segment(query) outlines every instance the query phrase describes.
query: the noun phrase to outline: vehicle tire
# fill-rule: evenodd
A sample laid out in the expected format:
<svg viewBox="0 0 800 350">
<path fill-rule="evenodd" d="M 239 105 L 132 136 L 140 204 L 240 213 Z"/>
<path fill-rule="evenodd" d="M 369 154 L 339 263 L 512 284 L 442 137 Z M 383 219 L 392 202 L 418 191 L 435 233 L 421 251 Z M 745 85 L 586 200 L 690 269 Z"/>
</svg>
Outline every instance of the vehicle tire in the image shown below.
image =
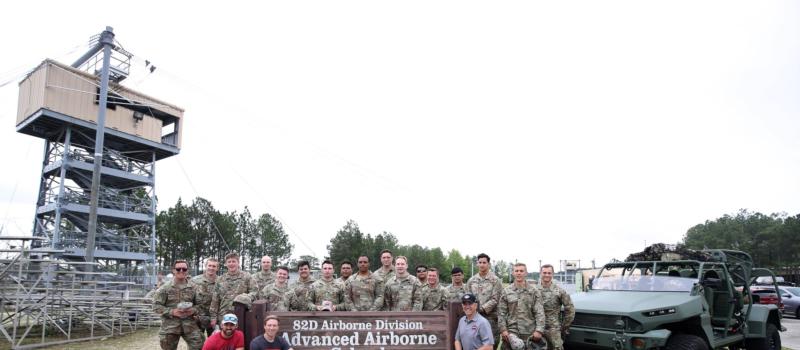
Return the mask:
<svg viewBox="0 0 800 350">
<path fill-rule="evenodd" d="M 746 340 L 746 349 L 751 350 L 781 350 L 781 340 L 777 328 L 773 323 L 768 323 L 766 329 L 766 337 L 763 338 L 751 339 Z"/>
<path fill-rule="evenodd" d="M 800 319 L 800 306 L 798 306 L 795 311 L 795 317 L 798 319 Z"/>
<path fill-rule="evenodd" d="M 706 342 L 701 338 L 695 335 L 687 334 L 676 334 L 669 338 L 666 346 L 666 350 L 708 350 L 708 346 Z"/>
</svg>

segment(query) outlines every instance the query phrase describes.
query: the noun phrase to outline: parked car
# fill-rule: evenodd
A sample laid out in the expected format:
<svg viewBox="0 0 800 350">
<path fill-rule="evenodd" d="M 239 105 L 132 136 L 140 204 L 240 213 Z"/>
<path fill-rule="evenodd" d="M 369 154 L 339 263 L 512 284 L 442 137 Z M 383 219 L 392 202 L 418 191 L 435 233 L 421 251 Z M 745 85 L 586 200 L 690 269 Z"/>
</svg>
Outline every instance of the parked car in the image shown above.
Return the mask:
<svg viewBox="0 0 800 350">
<path fill-rule="evenodd" d="M 783 313 L 785 307 L 780 296 L 776 290 L 774 286 L 768 286 L 754 285 L 750 287 L 750 289 L 752 294 L 755 302 L 762 304 L 772 304 L 778 306 L 779 310 Z"/>
<path fill-rule="evenodd" d="M 781 294 L 784 307 L 783 313 L 793 316 L 800 319 L 800 287 L 780 287 Z"/>
<path fill-rule="evenodd" d="M 773 276 L 760 276 L 755 278 L 752 284 L 757 285 L 773 285 Z M 791 282 L 786 281 L 782 276 L 774 276 L 774 283 L 780 286 L 795 286 L 795 284 Z"/>
</svg>

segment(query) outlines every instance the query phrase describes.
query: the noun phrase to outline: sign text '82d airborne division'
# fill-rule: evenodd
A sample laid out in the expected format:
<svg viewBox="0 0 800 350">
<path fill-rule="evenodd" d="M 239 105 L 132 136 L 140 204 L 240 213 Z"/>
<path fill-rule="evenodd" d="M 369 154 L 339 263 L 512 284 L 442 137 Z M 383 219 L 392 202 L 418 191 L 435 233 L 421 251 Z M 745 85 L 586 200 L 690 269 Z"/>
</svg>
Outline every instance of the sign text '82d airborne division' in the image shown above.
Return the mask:
<svg viewBox="0 0 800 350">
<path fill-rule="evenodd" d="M 782 330 L 780 313 L 776 305 L 759 304 L 758 295 L 750 292 L 750 282 L 756 275 L 771 274 L 768 269 L 753 268 L 752 258 L 744 252 L 728 250 L 686 251 L 682 256 L 665 258 L 661 255 L 646 254 L 649 250 L 656 251 L 652 246 L 641 253 L 632 255 L 624 262 L 606 264 L 591 282 L 590 291 L 572 297 L 577 315 L 565 340 L 568 348 L 633 349 L 656 349 L 703 350 L 720 348 L 781 349 L 780 330 Z"/>
</svg>

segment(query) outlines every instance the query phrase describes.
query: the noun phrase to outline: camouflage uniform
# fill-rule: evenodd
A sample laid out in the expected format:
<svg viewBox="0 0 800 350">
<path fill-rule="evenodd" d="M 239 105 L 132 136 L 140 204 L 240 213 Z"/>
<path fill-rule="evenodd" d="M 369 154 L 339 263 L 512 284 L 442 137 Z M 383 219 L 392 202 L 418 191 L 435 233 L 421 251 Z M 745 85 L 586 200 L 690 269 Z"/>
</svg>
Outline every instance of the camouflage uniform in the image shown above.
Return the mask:
<svg viewBox="0 0 800 350">
<path fill-rule="evenodd" d="M 548 348 L 554 350 L 563 350 L 563 341 L 561 337 L 562 329 L 567 329 L 571 324 L 574 319 L 575 313 L 575 308 L 568 293 L 554 282 L 552 282 L 549 287 L 545 287 L 540 284 L 539 285 L 543 300 L 543 306 L 546 318 L 545 335 L 548 342 Z M 564 319 L 560 321 L 561 308 L 563 304 L 564 310 Z"/>
<path fill-rule="evenodd" d="M 256 285 L 250 274 L 245 271 L 239 271 L 235 274 L 227 273 L 217 278 L 215 289 L 210 308 L 210 315 L 212 319 L 217 319 L 218 323 L 221 322 L 221 317 L 225 314 L 234 312 L 234 299 L 241 294 L 245 294 L 252 298 L 257 294 Z"/>
<path fill-rule="evenodd" d="M 446 288 L 438 284 L 435 288 L 431 288 L 429 284 L 423 287 L 421 292 L 423 300 L 422 305 L 422 311 L 436 311 L 445 310 L 449 303 L 448 300 L 449 294 Z"/>
<path fill-rule="evenodd" d="M 393 267 L 387 272 L 384 272 L 382 267 L 379 268 L 373 272 L 373 276 L 374 276 L 380 280 L 381 280 L 384 285 L 393 277 L 395 276 L 395 271 Z"/>
<path fill-rule="evenodd" d="M 281 287 L 276 284 L 278 283 L 271 283 L 259 291 L 257 298 L 259 300 L 266 300 L 268 305 L 267 311 L 289 311 L 290 293 L 288 283 Z"/>
<path fill-rule="evenodd" d="M 214 329 L 210 325 L 210 307 L 216 285 L 215 281 L 210 281 L 206 276 L 201 274 L 192 278 L 190 282 L 195 286 L 197 303 L 194 305 L 197 312 L 198 319 L 198 323 L 202 331 L 205 331 L 207 335 L 211 335 L 209 331 Z"/>
<path fill-rule="evenodd" d="M 497 323 L 497 307 L 503 290 L 502 281 L 493 272 L 489 271 L 485 277 L 481 277 L 479 273 L 470 278 L 466 285 L 467 291 L 474 294 L 479 302 L 479 311 L 490 323 L 495 339 L 498 339 L 499 331 Z"/>
<path fill-rule="evenodd" d="M 290 288 L 289 309 L 291 311 L 308 311 L 308 295 L 310 291 L 311 285 L 316 281 L 310 276 L 306 281 L 299 279 L 290 285 L 289 290 Z"/>
<path fill-rule="evenodd" d="M 373 274 L 369 274 L 365 277 L 356 274 L 351 276 L 345 285 L 345 298 L 348 310 L 353 311 L 379 311 L 383 308 L 384 292 L 384 286 L 382 281 Z"/>
<path fill-rule="evenodd" d="M 174 281 L 169 281 L 157 290 L 153 297 L 153 309 L 155 313 L 160 315 L 162 324 L 159 333 L 160 345 L 162 349 L 177 349 L 178 343 L 182 336 L 186 342 L 190 350 L 201 349 L 204 341 L 203 336 L 197 324 L 197 321 L 194 316 L 183 319 L 171 315 L 172 310 L 175 309 L 180 302 L 190 302 L 196 306 L 197 299 L 194 285 L 188 282 L 183 284 L 175 284 Z M 195 308 L 195 315 L 198 310 Z"/>
<path fill-rule="evenodd" d="M 500 332 L 506 331 L 517 336 L 521 340 L 526 341 L 536 330 L 544 336 L 545 326 L 545 315 L 542 302 L 542 296 L 538 288 L 534 285 L 530 285 L 526 283 L 524 287 L 520 287 L 514 284 L 510 285 L 505 289 L 498 306 L 498 325 Z"/>
<path fill-rule="evenodd" d="M 322 278 L 313 283 L 308 294 L 308 302 L 307 306 L 309 310 L 316 311 L 316 306 L 320 305 L 325 301 L 330 301 L 335 308 L 336 311 L 346 311 L 347 309 L 344 294 L 345 285 L 338 279 L 332 279 L 328 281 Z"/>
<path fill-rule="evenodd" d="M 415 276 L 408 274 L 405 278 L 401 278 L 396 275 L 389 279 L 384 288 L 384 311 L 422 311 L 422 285 Z"/>
<path fill-rule="evenodd" d="M 265 287 L 275 281 L 275 274 L 271 271 L 266 271 L 260 270 L 259 272 L 252 274 L 252 277 L 257 286 L 257 290 L 260 291 Z"/>
<path fill-rule="evenodd" d="M 448 292 L 448 300 L 451 301 L 460 301 L 462 296 L 467 292 L 466 288 L 466 284 L 462 283 L 462 285 L 460 286 L 455 286 L 452 284 L 446 288 Z"/>
</svg>

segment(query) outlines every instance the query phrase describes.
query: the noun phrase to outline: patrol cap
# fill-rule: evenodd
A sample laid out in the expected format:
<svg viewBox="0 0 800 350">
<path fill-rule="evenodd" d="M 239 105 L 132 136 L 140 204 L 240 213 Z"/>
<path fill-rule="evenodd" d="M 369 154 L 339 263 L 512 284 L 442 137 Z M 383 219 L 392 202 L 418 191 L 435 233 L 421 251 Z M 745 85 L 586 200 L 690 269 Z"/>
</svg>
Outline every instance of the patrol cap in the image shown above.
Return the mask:
<svg viewBox="0 0 800 350">
<path fill-rule="evenodd" d="M 228 323 L 237 324 L 238 324 L 238 319 L 236 315 L 232 314 L 225 314 L 223 317 L 222 324 Z"/>
<path fill-rule="evenodd" d="M 462 296 L 461 301 L 463 303 L 476 303 L 477 301 L 477 299 L 475 295 L 471 293 L 467 293 Z"/>
</svg>

